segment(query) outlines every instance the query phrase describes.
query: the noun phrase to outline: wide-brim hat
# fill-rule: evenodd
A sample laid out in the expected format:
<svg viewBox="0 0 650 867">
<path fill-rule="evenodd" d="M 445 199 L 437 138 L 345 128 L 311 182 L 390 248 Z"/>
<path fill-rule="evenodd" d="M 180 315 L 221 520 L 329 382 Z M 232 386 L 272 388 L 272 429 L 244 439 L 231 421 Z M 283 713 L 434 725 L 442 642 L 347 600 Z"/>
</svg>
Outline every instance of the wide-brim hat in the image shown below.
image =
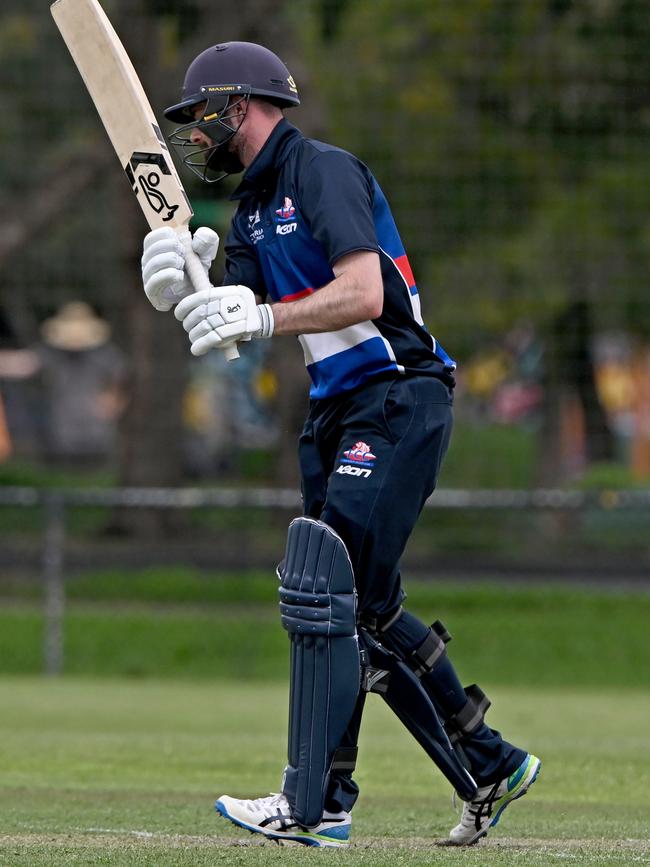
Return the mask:
<svg viewBox="0 0 650 867">
<path fill-rule="evenodd" d="M 97 316 L 89 305 L 84 302 L 70 302 L 63 305 L 56 315 L 44 321 L 41 326 L 41 332 L 44 342 L 54 348 L 73 351 L 78 351 L 96 348 L 106 343 L 109 339 L 111 330 L 109 324 Z"/>
</svg>

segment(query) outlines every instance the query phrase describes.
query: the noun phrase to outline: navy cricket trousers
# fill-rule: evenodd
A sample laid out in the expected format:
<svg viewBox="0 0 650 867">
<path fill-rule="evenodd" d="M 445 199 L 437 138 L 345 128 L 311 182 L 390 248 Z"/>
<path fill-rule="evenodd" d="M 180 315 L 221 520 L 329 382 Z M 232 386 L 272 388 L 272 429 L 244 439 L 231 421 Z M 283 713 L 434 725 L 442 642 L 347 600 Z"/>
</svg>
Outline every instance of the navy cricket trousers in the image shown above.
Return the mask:
<svg viewBox="0 0 650 867">
<path fill-rule="evenodd" d="M 347 546 L 354 571 L 360 612 L 384 619 L 396 612 L 404 598 L 399 562 L 410 535 L 425 502 L 435 488 L 442 461 L 449 444 L 453 422 L 452 391 L 441 381 L 432 377 L 418 376 L 377 381 L 349 394 L 327 400 L 312 401 L 300 441 L 300 462 L 305 515 L 323 520 L 337 532 Z M 499 733 L 484 724 L 462 745 L 471 765 L 471 771 L 479 786 L 494 782 L 515 770 L 527 754 L 504 741 Z M 421 679 L 443 721 L 465 705 L 465 692 L 446 654 L 439 665 Z M 391 650 L 404 658 L 425 639 L 428 627 L 407 611 L 380 639 Z M 350 810 L 359 792 L 349 772 L 332 772 L 326 810 Z M 342 746 L 356 746 L 365 695 L 361 697 Z"/>
</svg>

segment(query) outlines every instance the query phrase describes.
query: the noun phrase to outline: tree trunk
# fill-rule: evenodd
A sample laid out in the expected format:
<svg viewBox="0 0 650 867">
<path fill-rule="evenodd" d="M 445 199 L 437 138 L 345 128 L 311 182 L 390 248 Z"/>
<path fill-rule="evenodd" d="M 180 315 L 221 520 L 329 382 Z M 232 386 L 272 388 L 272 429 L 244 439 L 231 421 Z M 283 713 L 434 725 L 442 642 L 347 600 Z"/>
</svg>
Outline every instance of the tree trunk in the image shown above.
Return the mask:
<svg viewBox="0 0 650 867">
<path fill-rule="evenodd" d="M 614 437 L 598 395 L 591 347 L 593 335 L 589 306 L 586 301 L 575 301 L 555 321 L 548 337 L 545 368 L 544 411 L 540 442 L 541 455 L 538 464 L 538 482 L 547 485 L 560 484 L 566 481 L 567 475 L 575 475 L 582 461 L 576 459 L 577 444 L 582 438 L 584 445 L 584 464 L 612 460 L 615 452 Z M 582 418 L 576 421 L 576 406 Z"/>
<path fill-rule="evenodd" d="M 163 313 L 155 311 L 148 302 L 142 288 L 140 264 L 142 240 L 148 229 L 144 218 L 128 184 L 118 177 L 116 191 L 123 277 L 120 289 L 123 332 L 131 370 L 129 403 L 121 423 L 118 474 L 118 484 L 129 487 L 175 487 L 181 483 L 183 474 L 183 438 L 182 405 L 187 379 L 189 355 L 185 333 L 171 312 Z M 127 49 L 150 97 L 154 97 L 148 84 L 156 78 L 152 73 L 158 66 L 158 41 L 151 35 L 156 33 L 154 20 L 144 14 L 139 0 L 134 1 L 130 10 Z M 159 536 L 166 535 L 182 528 L 181 514 L 174 510 L 117 510 L 113 518 L 112 530 L 136 535 Z"/>
</svg>

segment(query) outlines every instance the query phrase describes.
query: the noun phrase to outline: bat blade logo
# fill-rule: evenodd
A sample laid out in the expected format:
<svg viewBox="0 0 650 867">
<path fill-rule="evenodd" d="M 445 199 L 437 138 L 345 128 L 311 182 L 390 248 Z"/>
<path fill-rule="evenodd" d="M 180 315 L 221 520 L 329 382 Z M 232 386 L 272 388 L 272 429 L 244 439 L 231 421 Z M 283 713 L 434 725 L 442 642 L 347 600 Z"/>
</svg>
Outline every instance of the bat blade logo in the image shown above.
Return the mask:
<svg viewBox="0 0 650 867">
<path fill-rule="evenodd" d="M 164 222 L 171 220 L 174 214 L 178 209 L 179 205 L 170 205 L 164 195 L 160 190 L 156 189 L 160 183 L 160 173 L 153 171 L 145 175 L 139 175 L 137 179 L 138 183 L 144 194 L 149 204 L 156 213 L 161 214 L 165 210 L 168 212 L 162 218 Z M 134 192 L 138 193 L 137 187 Z"/>
<path fill-rule="evenodd" d="M 161 221 L 166 222 L 172 219 L 179 206 L 178 204 L 170 204 L 162 190 L 158 189 L 161 179 L 161 175 L 172 175 L 163 153 L 156 153 L 134 152 L 125 168 L 127 176 L 136 195 L 142 190 L 148 204 L 157 214 L 164 214 Z M 146 173 L 142 172 L 137 175 L 138 169 L 144 164 L 158 167 L 160 171 L 154 168 Z"/>
</svg>

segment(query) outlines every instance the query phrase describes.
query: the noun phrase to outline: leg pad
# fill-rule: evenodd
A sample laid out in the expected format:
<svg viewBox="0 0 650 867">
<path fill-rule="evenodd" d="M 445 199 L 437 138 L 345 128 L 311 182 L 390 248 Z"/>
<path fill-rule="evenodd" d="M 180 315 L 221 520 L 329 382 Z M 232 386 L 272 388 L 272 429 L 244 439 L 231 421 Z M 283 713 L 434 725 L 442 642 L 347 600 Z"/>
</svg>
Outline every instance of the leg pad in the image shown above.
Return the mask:
<svg viewBox="0 0 650 867">
<path fill-rule="evenodd" d="M 354 758 L 349 750 L 338 749 L 354 710 L 361 683 L 360 658 L 356 626 L 356 594 L 351 563 L 344 543 L 328 525 L 310 518 L 297 518 L 289 527 L 286 555 L 280 569 L 280 608 L 282 624 L 289 634 L 291 647 L 288 763 L 285 772 L 283 791 L 291 806 L 294 819 L 306 827 L 313 827 L 321 822 L 328 781 L 332 769 L 347 770 L 354 766 Z"/>
<path fill-rule="evenodd" d="M 365 667 L 363 685 L 364 690 L 379 693 L 396 715 L 436 764 L 462 798 L 471 799 L 476 793 L 476 783 L 466 769 L 451 743 L 432 702 L 420 680 L 409 666 L 362 628 L 360 632 Z"/>
</svg>

